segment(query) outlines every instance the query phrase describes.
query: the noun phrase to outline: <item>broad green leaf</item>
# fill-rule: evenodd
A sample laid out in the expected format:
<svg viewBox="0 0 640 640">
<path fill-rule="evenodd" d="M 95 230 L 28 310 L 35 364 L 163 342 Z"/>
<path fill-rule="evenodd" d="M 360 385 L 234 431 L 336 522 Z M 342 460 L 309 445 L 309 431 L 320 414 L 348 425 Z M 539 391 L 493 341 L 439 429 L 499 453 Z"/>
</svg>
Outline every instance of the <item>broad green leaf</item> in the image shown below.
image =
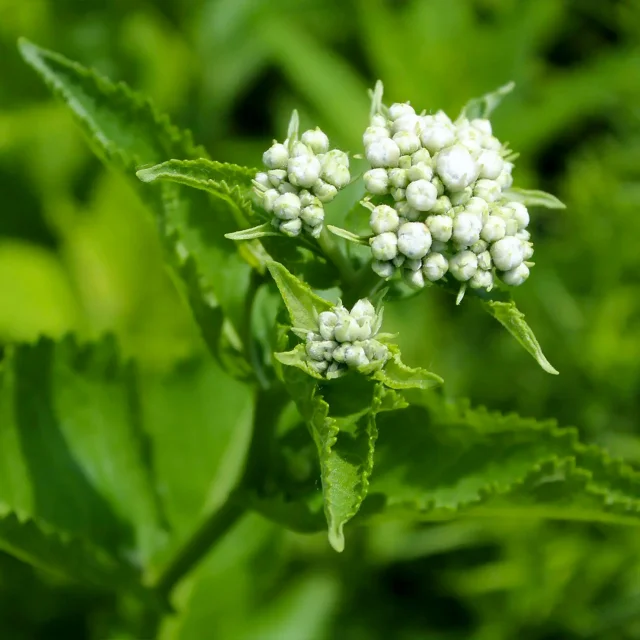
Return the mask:
<svg viewBox="0 0 640 640">
<path fill-rule="evenodd" d="M 70 338 L 58 344 L 44 340 L 35 345 L 13 347 L 4 362 L 0 383 L 0 502 L 13 511 L 34 518 L 41 524 L 73 537 L 85 537 L 114 556 L 135 558 L 144 565 L 165 541 L 166 534 L 147 454 L 147 442 L 141 427 L 134 369 L 120 362 L 112 340 L 97 345 L 79 346 Z M 16 549 L 20 543 L 19 537 L 11 543 Z"/>
<path fill-rule="evenodd" d="M 268 268 L 279 290 L 290 315 L 292 326 L 297 329 L 309 331 L 317 331 L 317 316 L 321 312 L 330 310 L 334 305 L 313 293 L 310 287 L 292 274 L 281 264 L 276 262 L 269 262 Z"/>
<path fill-rule="evenodd" d="M 379 381 L 389 388 L 398 390 L 415 388 L 424 389 L 428 389 L 443 383 L 442 378 L 435 374 L 421 368 L 410 368 L 401 361 L 400 353 L 396 350 L 391 358 L 385 365 L 383 369 L 378 371 L 373 374 L 373 378 Z"/>
<path fill-rule="evenodd" d="M 496 517 L 508 516 L 615 522 L 640 525 L 640 475 L 619 462 L 611 461 L 602 450 L 579 444 L 575 430 L 558 428 L 553 422 L 538 422 L 513 415 L 502 415 L 449 402 L 432 394 L 422 394 L 413 398 L 416 403 L 403 412 L 400 421 L 394 413 L 379 417 L 380 438 L 376 451 L 376 471 L 372 479 L 369 499 L 361 512 L 374 519 L 399 517 L 422 520 L 439 520 L 463 513 Z"/>
<path fill-rule="evenodd" d="M 266 237 L 275 237 L 283 235 L 274 228 L 271 223 L 265 223 L 260 225 L 247 229 L 225 234 L 226 239 L 238 241 L 249 240 Z"/>
<path fill-rule="evenodd" d="M 513 90 L 515 86 L 515 82 L 509 82 L 494 91 L 469 101 L 462 110 L 461 117 L 465 117 L 469 119 L 483 118 L 484 119 L 489 118 L 494 110 L 501 103 L 503 98 Z"/>
<path fill-rule="evenodd" d="M 248 201 L 237 188 L 220 181 L 220 192 L 214 199 L 203 193 L 172 182 L 161 182 L 158 188 L 146 185 L 135 177 L 135 172 L 140 166 L 160 163 L 170 158 L 202 159 L 207 157 L 206 150 L 194 145 L 190 133 L 181 131 L 171 124 L 168 118 L 159 114 L 150 101 L 133 92 L 125 84 L 115 84 L 81 65 L 22 39 L 19 44 L 23 58 L 35 70 L 45 83 L 69 108 L 93 149 L 107 166 L 123 173 L 154 214 L 165 244 L 167 260 L 182 279 L 184 261 L 192 260 L 198 276 L 184 281 L 185 301 L 193 301 L 204 292 L 233 324 L 236 334 L 240 334 L 246 294 L 248 289 L 250 268 L 237 252 L 236 247 L 223 237 L 225 233 L 235 231 L 238 225 L 236 217 Z M 221 177 L 229 174 L 223 165 L 215 165 Z M 201 323 L 202 332 L 211 330 Z"/>
<path fill-rule="evenodd" d="M 567 206 L 559 200 L 556 196 L 540 190 L 533 190 L 517 188 L 513 187 L 504 192 L 505 196 L 514 201 L 520 202 L 528 206 L 538 206 L 553 209 L 563 209 Z"/>
<path fill-rule="evenodd" d="M 556 375 L 559 373 L 550 363 L 544 355 L 540 346 L 532 330 L 524 319 L 524 314 L 518 310 L 514 301 L 507 302 L 495 301 L 490 301 L 483 302 L 484 308 L 506 328 L 515 338 L 536 360 L 543 369 L 548 373 Z"/>
</svg>

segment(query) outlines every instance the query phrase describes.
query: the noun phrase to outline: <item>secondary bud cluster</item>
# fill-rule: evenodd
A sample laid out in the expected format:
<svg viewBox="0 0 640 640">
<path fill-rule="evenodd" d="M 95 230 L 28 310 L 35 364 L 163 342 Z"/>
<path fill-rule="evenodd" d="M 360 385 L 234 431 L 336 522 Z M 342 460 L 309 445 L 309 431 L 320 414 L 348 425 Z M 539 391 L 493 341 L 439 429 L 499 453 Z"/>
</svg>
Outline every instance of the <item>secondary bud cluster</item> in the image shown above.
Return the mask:
<svg viewBox="0 0 640 640">
<path fill-rule="evenodd" d="M 399 268 L 411 286 L 420 287 L 443 278 L 447 273 L 474 288 L 492 289 L 496 273 L 506 284 L 517 286 L 528 278 L 533 250 L 528 230 L 529 214 L 524 204 L 511 201 L 504 193 L 512 184 L 513 164 L 505 159 L 510 153 L 492 133 L 490 120 L 461 118 L 454 122 L 442 111 L 432 115 L 420 115 L 408 104 L 396 103 L 374 115 L 363 137 L 366 156 L 372 168 L 363 175 L 366 189 L 371 196 L 392 196 L 394 205 L 363 203 L 371 210 L 370 225 L 374 235 L 370 240 L 374 271 L 383 278 L 390 278 Z"/>
<path fill-rule="evenodd" d="M 359 369 L 366 366 L 368 373 L 382 368 L 390 356 L 388 347 L 375 339 L 381 325 L 382 317 L 368 300 L 362 299 L 357 302 L 350 311 L 340 304 L 336 306 L 330 311 L 320 313 L 318 319 L 318 331 L 307 333 L 305 349 L 309 365 L 317 372 L 329 378 L 335 378 L 345 373 L 348 368 Z"/>
<path fill-rule="evenodd" d="M 317 238 L 322 231 L 324 219 L 324 204 L 329 202 L 350 182 L 349 161 L 347 154 L 337 149 L 329 150 L 329 138 L 319 129 L 304 131 L 298 141 L 296 132 L 282 143 L 276 142 L 263 154 L 263 162 L 267 170 L 256 175 L 253 183 L 258 202 L 263 209 L 272 215 L 272 224 L 283 233 L 292 237 L 298 236 L 302 230 Z"/>
</svg>

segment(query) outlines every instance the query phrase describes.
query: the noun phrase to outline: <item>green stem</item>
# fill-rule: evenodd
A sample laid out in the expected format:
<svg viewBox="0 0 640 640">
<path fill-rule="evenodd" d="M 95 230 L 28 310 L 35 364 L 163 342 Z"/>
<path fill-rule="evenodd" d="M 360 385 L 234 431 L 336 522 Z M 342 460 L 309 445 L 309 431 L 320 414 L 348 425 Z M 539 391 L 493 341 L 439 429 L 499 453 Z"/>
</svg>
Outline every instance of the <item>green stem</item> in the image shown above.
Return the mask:
<svg viewBox="0 0 640 640">
<path fill-rule="evenodd" d="M 355 279 L 356 274 L 350 261 L 342 251 L 336 242 L 334 236 L 324 227 L 317 241 L 325 256 L 328 259 L 335 265 L 339 272 L 344 285 L 348 287 L 352 284 Z"/>
<path fill-rule="evenodd" d="M 350 287 L 345 293 L 345 304 L 350 305 L 362 298 L 370 298 L 386 283 L 371 268 L 371 263 L 367 262 L 355 275 Z"/>
</svg>

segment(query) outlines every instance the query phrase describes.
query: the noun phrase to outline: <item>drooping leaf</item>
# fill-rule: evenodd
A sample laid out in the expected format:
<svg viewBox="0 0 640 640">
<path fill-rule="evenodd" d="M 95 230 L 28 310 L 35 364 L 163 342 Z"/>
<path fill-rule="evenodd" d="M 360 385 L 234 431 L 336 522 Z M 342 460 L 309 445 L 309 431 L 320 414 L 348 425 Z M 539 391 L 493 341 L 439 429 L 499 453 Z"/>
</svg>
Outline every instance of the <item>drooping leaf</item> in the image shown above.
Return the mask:
<svg viewBox="0 0 640 640">
<path fill-rule="evenodd" d="M 567 206 L 559 200 L 556 196 L 540 190 L 532 190 L 513 187 L 505 191 L 504 195 L 511 200 L 523 203 L 527 206 L 538 206 L 553 209 L 563 209 Z"/>
<path fill-rule="evenodd" d="M 511 92 L 515 86 L 515 82 L 510 82 L 491 92 L 486 94 L 478 98 L 474 98 L 467 103 L 462 110 L 461 117 L 465 117 L 470 120 L 478 118 L 488 119 L 494 110 L 502 102 L 503 98 Z"/>
<path fill-rule="evenodd" d="M 399 352 L 396 347 L 392 356 L 382 369 L 374 373 L 373 377 L 381 382 L 389 388 L 398 390 L 416 388 L 425 390 L 443 383 L 442 377 L 421 368 L 415 368 L 409 367 L 402 362 Z"/>
<path fill-rule="evenodd" d="M 291 318 L 292 326 L 297 329 L 309 331 L 317 331 L 317 315 L 332 308 L 332 304 L 315 294 L 308 285 L 300 280 L 288 271 L 282 264 L 275 262 L 269 262 L 268 268 L 280 292 Z"/>
<path fill-rule="evenodd" d="M 513 301 L 508 302 L 494 301 L 489 301 L 483 302 L 483 307 L 507 329 L 515 338 L 536 360 L 545 371 L 556 376 L 559 372 L 552 366 L 543 353 L 541 348 L 532 330 L 526 322 L 523 313 L 519 311 Z"/>
</svg>

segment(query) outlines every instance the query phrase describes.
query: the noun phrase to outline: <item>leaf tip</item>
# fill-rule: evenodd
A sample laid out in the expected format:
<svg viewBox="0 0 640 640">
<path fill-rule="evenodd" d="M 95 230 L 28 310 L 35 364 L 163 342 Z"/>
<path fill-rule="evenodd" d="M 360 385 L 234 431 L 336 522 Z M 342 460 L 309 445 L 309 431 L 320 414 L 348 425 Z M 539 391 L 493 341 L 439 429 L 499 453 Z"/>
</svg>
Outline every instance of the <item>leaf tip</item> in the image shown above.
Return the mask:
<svg viewBox="0 0 640 640">
<path fill-rule="evenodd" d="M 342 523 L 337 525 L 333 525 L 328 531 L 328 539 L 330 544 L 335 551 L 339 553 L 343 552 L 345 548 L 345 540 Z"/>
<path fill-rule="evenodd" d="M 141 182 L 149 183 L 154 181 L 156 177 L 154 170 L 153 172 L 153 167 L 146 167 L 148 168 L 143 168 L 136 171 L 136 175 Z"/>
</svg>

